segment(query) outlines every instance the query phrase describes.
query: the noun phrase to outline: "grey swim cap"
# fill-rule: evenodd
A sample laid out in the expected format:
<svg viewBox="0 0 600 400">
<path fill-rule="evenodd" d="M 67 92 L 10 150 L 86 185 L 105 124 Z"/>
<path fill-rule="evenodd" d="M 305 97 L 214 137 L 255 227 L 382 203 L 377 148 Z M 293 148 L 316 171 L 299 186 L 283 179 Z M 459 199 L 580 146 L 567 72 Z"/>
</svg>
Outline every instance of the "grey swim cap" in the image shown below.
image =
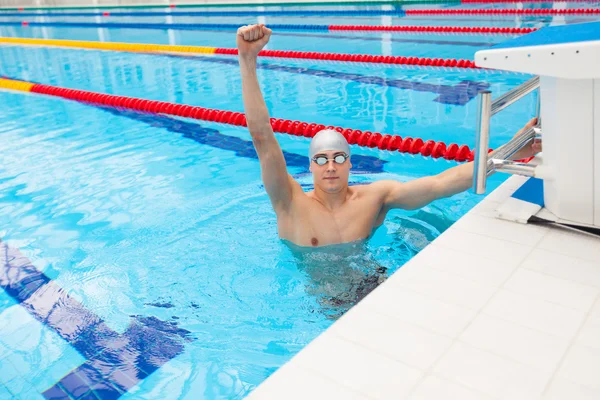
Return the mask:
<svg viewBox="0 0 600 400">
<path fill-rule="evenodd" d="M 351 155 L 349 145 L 347 141 L 343 135 L 337 131 L 330 129 L 325 129 L 318 132 L 313 138 L 309 147 L 309 158 L 313 158 L 317 154 L 326 151 L 343 151 L 349 156 Z"/>
</svg>

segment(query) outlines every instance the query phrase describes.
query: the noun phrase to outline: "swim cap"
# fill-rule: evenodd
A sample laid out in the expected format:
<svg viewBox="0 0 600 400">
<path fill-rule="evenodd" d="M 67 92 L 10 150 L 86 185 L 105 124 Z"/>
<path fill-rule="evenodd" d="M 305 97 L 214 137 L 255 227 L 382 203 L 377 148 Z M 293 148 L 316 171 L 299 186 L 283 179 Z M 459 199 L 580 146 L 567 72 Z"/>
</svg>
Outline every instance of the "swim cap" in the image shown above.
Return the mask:
<svg viewBox="0 0 600 400">
<path fill-rule="evenodd" d="M 309 147 L 309 158 L 313 158 L 317 154 L 326 151 L 343 151 L 350 157 L 350 149 L 347 141 L 343 135 L 335 130 L 329 129 L 325 129 L 318 132 L 313 138 Z"/>
</svg>

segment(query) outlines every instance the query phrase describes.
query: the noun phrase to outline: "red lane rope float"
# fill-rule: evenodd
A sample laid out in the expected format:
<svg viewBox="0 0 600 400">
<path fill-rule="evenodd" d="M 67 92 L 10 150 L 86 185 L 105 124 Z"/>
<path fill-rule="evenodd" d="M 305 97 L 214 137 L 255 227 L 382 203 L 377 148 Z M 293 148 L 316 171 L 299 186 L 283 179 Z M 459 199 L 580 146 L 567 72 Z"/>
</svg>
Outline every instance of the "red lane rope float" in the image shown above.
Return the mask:
<svg viewBox="0 0 600 400">
<path fill-rule="evenodd" d="M 598 0 L 463 0 L 459 1 L 463 4 L 468 3 L 482 3 L 486 4 L 499 3 L 552 3 L 556 2 L 573 3 L 591 3 L 598 2 Z"/>
<path fill-rule="evenodd" d="M 600 9 L 436 9 L 432 10 L 406 10 L 405 15 L 577 15 L 584 14 L 589 15 L 591 14 L 596 15 L 600 14 Z"/>
<path fill-rule="evenodd" d="M 472 60 L 415 57 L 393 56 L 354 54 L 329 53 L 275 50 L 263 50 L 258 53 L 259 56 L 270 57 L 308 59 L 337 61 L 371 63 L 380 63 L 402 65 L 430 66 L 439 67 L 449 67 L 460 68 L 479 69 Z M 239 50 L 228 48 L 216 48 L 215 54 L 237 55 Z"/>
<path fill-rule="evenodd" d="M 527 34 L 538 30 L 538 28 L 521 28 L 499 27 L 465 27 L 443 26 L 370 26 L 364 25 L 360 26 L 356 25 L 329 25 L 328 27 L 329 31 L 375 31 L 398 32 L 422 32 L 445 33 L 479 33 L 502 34 Z"/>
<path fill-rule="evenodd" d="M 83 41 L 55 39 L 45 39 L 0 37 L 0 43 L 16 43 L 26 45 L 31 45 L 76 48 L 112 51 L 159 53 L 164 52 L 194 54 L 216 54 L 237 55 L 239 50 L 232 48 L 222 48 L 199 46 L 165 45 L 130 43 Z M 262 57 L 275 57 L 280 58 L 303 59 L 325 60 L 343 62 L 375 63 L 404 65 L 462 68 L 477 69 L 481 70 L 472 60 L 393 56 L 331 53 L 277 50 L 261 50 L 258 55 Z"/>
<path fill-rule="evenodd" d="M 32 84 L 22 81 L 3 78 L 0 82 L 0 86 L 8 89 L 24 91 L 53 96 L 78 101 L 153 113 L 160 113 L 239 126 L 247 126 L 246 117 L 243 113 L 158 101 L 64 88 L 41 84 Z M 376 132 L 356 130 L 349 128 L 275 118 L 271 118 L 270 122 L 274 132 L 290 134 L 295 136 L 312 137 L 319 131 L 326 128 L 336 130 L 343 134 L 350 144 L 383 150 L 395 151 L 428 157 L 459 161 L 472 161 L 475 153 L 466 145 L 450 144 L 417 138 L 404 137 Z"/>
</svg>

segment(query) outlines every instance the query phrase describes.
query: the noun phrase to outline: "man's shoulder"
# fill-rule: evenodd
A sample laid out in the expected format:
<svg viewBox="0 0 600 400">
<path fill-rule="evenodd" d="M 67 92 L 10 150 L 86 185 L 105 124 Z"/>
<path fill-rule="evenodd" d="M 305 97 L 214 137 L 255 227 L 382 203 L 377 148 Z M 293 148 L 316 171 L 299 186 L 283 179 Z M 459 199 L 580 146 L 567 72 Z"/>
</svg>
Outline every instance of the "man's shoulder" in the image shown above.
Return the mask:
<svg viewBox="0 0 600 400">
<path fill-rule="evenodd" d="M 381 180 L 370 183 L 352 186 L 359 191 L 366 193 L 378 193 L 387 191 L 392 185 L 396 183 L 396 181 L 390 180 Z"/>
<path fill-rule="evenodd" d="M 382 199 L 389 190 L 388 184 L 383 181 L 378 181 L 370 183 L 351 186 L 355 192 L 358 197 L 365 198 L 371 198 Z"/>
</svg>

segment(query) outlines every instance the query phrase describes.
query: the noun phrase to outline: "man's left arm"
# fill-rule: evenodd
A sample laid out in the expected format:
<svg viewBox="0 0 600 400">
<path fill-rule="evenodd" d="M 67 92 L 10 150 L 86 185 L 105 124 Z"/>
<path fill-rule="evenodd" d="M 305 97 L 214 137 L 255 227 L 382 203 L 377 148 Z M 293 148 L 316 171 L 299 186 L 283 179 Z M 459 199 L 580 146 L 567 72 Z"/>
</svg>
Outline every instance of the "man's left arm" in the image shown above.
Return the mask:
<svg viewBox="0 0 600 400">
<path fill-rule="evenodd" d="M 394 208 L 411 209 L 417 209 L 422 207 L 437 199 L 448 197 L 460 193 L 469 189 L 472 185 L 474 169 L 474 163 L 470 162 L 449 169 L 437 175 L 418 179 L 405 183 L 394 181 L 380 181 L 373 184 L 374 188 L 382 193 L 383 204 L 385 208 L 390 209 Z M 541 150 L 541 144 L 531 142 L 511 158 L 517 160 L 527 158 L 535 154 Z M 535 126 L 538 120 L 534 118 L 527 123 L 515 136 L 522 134 L 531 127 Z"/>
</svg>

